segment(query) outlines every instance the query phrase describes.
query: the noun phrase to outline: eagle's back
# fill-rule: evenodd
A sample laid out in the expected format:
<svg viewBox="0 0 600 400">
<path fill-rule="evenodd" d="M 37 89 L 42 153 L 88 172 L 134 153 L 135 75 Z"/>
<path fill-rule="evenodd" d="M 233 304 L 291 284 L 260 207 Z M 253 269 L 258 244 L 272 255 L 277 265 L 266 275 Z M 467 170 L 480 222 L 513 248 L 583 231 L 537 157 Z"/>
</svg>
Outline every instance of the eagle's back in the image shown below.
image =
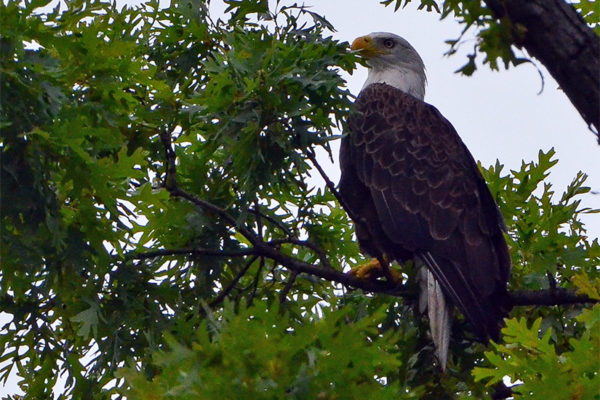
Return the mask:
<svg viewBox="0 0 600 400">
<path fill-rule="evenodd" d="M 510 259 L 503 233 L 504 222 L 473 158 L 450 123 L 432 106 L 391 86 L 379 83 L 366 86 L 358 97 L 348 123 L 349 133 L 343 138 L 340 156 L 342 173 L 340 191 L 355 221 L 357 234 L 362 250 L 373 255 L 385 254 L 401 261 L 416 257 L 424 261 L 442 286 L 445 293 L 473 325 L 476 334 L 483 339 L 498 337 L 501 320 L 507 310 L 506 287 L 510 270 Z"/>
</svg>

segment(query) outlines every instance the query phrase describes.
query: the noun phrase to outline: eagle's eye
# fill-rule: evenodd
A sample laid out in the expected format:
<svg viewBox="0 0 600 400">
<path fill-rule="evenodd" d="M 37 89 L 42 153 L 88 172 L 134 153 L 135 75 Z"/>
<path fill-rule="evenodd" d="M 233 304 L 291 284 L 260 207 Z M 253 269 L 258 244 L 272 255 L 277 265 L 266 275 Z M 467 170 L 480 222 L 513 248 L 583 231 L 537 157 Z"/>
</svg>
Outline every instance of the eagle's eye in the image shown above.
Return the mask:
<svg viewBox="0 0 600 400">
<path fill-rule="evenodd" d="M 384 46 L 389 49 L 392 49 L 395 45 L 395 43 L 393 39 L 385 39 L 383 42 Z"/>
</svg>

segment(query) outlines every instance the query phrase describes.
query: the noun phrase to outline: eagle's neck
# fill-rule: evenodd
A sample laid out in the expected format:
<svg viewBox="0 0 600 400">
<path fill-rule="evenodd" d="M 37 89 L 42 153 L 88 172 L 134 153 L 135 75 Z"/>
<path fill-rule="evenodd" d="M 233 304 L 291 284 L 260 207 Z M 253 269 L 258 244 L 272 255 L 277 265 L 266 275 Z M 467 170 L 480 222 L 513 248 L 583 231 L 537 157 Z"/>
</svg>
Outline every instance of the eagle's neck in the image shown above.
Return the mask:
<svg viewBox="0 0 600 400">
<path fill-rule="evenodd" d="M 368 72 L 368 76 L 363 89 L 369 85 L 375 83 L 384 83 L 396 88 L 421 100 L 424 100 L 426 77 L 423 69 L 414 69 L 399 65 L 385 64 L 387 65 L 372 65 Z"/>
</svg>

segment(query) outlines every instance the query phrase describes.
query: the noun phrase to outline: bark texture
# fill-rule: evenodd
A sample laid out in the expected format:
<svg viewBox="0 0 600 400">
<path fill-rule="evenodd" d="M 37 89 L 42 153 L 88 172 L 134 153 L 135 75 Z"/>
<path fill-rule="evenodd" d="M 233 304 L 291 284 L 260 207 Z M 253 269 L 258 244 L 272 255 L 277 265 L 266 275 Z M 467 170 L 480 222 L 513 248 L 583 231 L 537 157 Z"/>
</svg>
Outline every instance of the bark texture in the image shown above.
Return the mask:
<svg viewBox="0 0 600 400">
<path fill-rule="evenodd" d="M 484 0 L 497 18 L 509 18 L 515 30 L 515 45 L 523 47 L 533 56 L 542 62 L 589 126 L 597 133 L 600 127 L 600 39 L 578 14 L 574 8 L 563 0 Z"/>
</svg>

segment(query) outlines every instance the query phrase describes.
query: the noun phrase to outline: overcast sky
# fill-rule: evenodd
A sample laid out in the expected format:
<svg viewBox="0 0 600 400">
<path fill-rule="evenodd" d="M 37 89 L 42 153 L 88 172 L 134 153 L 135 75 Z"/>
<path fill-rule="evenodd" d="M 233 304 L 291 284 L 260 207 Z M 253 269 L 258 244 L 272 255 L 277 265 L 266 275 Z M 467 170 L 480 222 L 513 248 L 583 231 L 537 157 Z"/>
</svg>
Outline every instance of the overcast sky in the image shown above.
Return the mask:
<svg viewBox="0 0 600 400">
<path fill-rule="evenodd" d="M 449 58 L 442 55 L 449 49 L 443 41 L 457 38 L 463 28 L 450 17 L 441 23 L 437 14 L 420 11 L 413 5 L 394 13 L 392 7 L 384 7 L 376 0 L 306 0 L 304 4 L 313 6 L 312 10 L 325 16 L 336 27 L 335 38 L 350 42 L 356 37 L 376 31 L 392 32 L 404 37 L 417 49 L 424 61 L 427 69 L 428 85 L 425 100 L 437 107 L 454 126 L 477 160 L 481 160 L 485 167 L 498 159 L 510 169 L 518 168 L 523 160 L 527 162 L 535 160 L 540 149 L 547 150 L 554 146 L 560 161 L 553 169 L 550 178 L 558 195 L 580 170 L 590 175 L 587 184 L 594 190 L 600 192 L 600 147 L 573 106 L 541 64 L 537 65 L 544 73 L 545 85 L 543 93 L 538 95 L 542 83 L 534 65 L 525 64 L 507 71 L 492 72 L 484 65 L 471 77 L 464 77 L 453 73 L 466 62 L 465 54 L 472 49 L 474 43 L 471 39 L 463 46 L 464 52 Z M 351 76 L 346 76 L 350 90 L 357 95 L 366 77 L 366 70 L 361 67 Z M 600 214 L 584 217 L 590 238 L 598 238 L 600 234 Z M 0 396 L 19 392 L 14 375 L 5 387 L 0 387 Z M 587 195 L 583 205 L 600 209 L 600 195 Z M 336 164 L 327 168 L 333 180 L 337 182 L 339 170 Z M 220 2 L 213 0 L 216 10 Z M 474 37 L 467 34 L 464 39 L 468 40 Z"/>
</svg>

